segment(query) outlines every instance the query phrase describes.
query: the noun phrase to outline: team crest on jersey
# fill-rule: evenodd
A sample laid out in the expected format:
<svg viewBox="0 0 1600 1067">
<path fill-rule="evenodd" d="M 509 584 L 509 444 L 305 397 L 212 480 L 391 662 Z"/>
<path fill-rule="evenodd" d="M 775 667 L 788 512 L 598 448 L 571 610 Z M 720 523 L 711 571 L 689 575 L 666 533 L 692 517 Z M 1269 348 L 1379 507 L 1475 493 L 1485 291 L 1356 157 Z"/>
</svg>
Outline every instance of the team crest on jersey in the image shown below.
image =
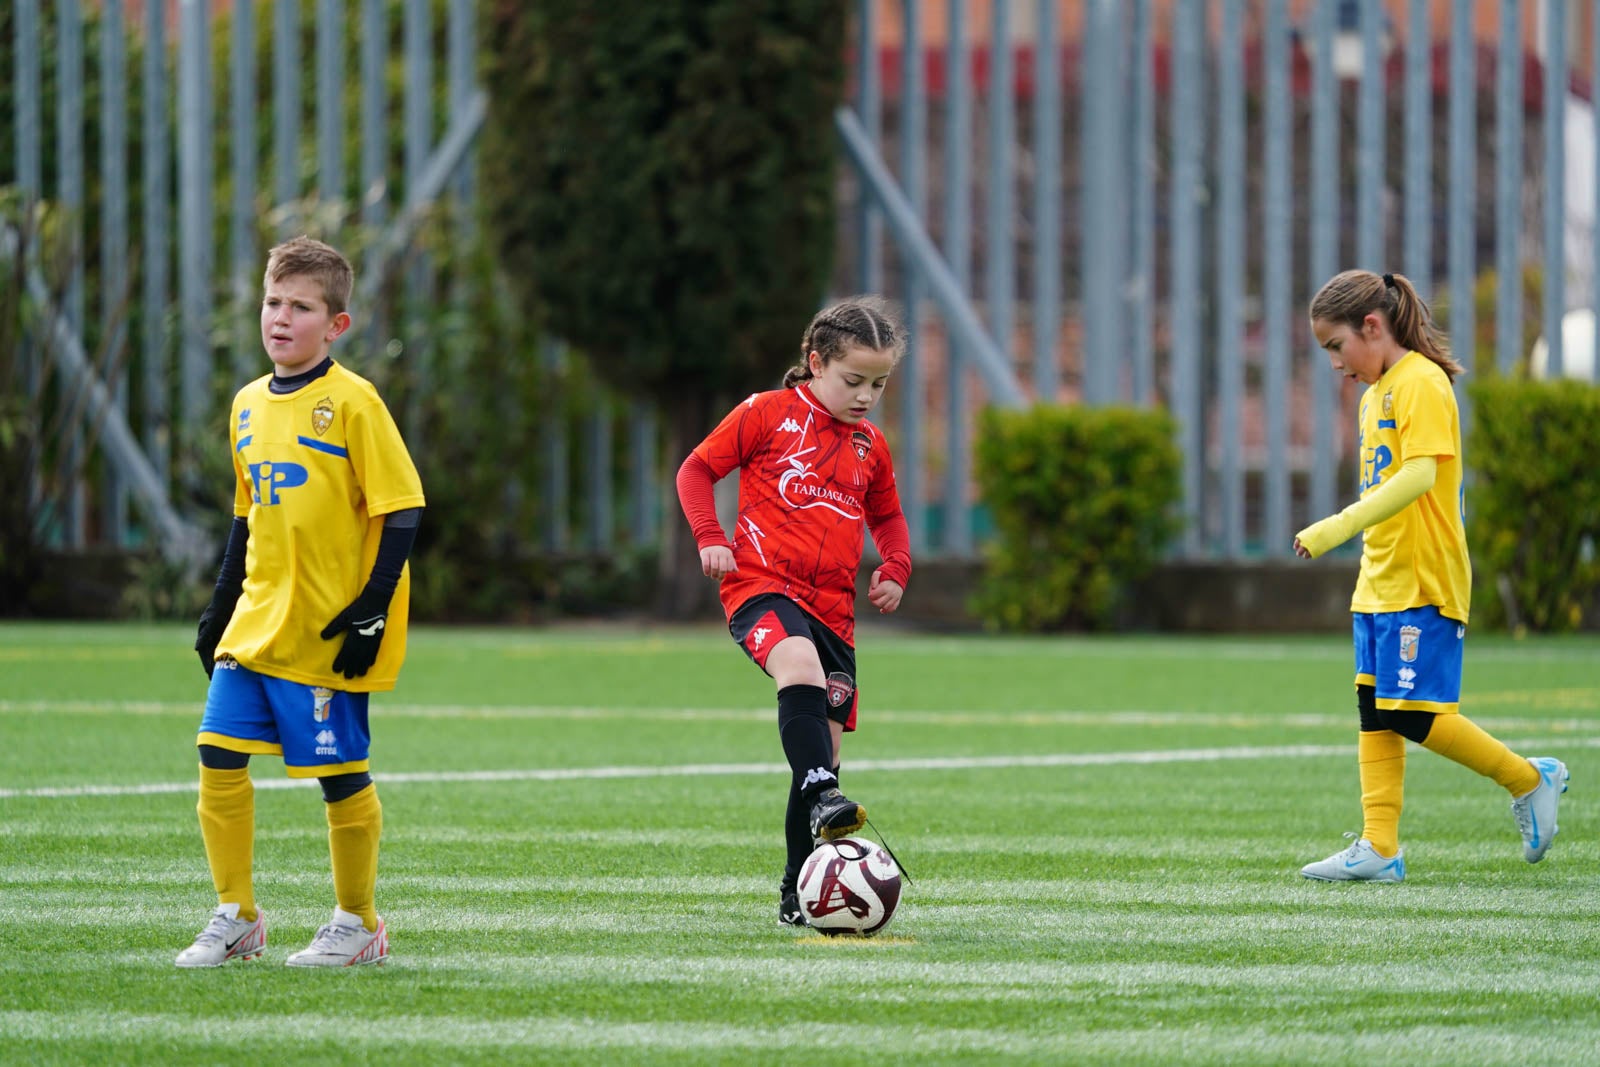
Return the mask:
<svg viewBox="0 0 1600 1067">
<path fill-rule="evenodd" d="M 1393 418 L 1394 410 L 1393 393 L 1391 391 L 1385 393 L 1382 398 L 1382 412 L 1384 418 Z"/>
<path fill-rule="evenodd" d="M 1400 637 L 1399 656 L 1402 661 L 1408 663 L 1415 662 L 1418 656 L 1420 641 L 1420 627 L 1407 625 L 1400 628 Z"/>
<path fill-rule="evenodd" d="M 854 430 L 851 435 L 852 444 L 859 458 L 865 461 L 873 446 L 873 441 L 870 434 L 862 430 Z"/>
<path fill-rule="evenodd" d="M 332 689 L 324 687 L 314 687 L 312 691 L 314 704 L 313 709 L 313 717 L 316 722 L 327 722 L 330 713 L 329 706 L 334 694 Z"/>
<path fill-rule="evenodd" d="M 850 699 L 855 687 L 853 677 L 843 672 L 831 672 L 826 679 L 826 693 L 829 704 L 833 707 L 841 707 Z"/>
<path fill-rule="evenodd" d="M 318 436 L 323 436 L 331 425 L 334 415 L 334 408 L 331 398 L 326 397 L 318 401 L 312 412 L 312 427 Z"/>
</svg>

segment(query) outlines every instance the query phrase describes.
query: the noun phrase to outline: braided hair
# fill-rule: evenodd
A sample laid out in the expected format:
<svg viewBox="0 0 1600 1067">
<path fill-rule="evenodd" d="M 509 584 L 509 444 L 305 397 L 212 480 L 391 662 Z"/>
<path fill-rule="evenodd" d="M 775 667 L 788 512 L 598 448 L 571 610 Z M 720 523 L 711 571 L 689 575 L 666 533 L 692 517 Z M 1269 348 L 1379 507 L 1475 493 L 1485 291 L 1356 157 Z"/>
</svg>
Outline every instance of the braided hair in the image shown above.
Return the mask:
<svg viewBox="0 0 1600 1067">
<path fill-rule="evenodd" d="M 906 342 L 905 330 L 898 320 L 891 305 L 881 297 L 869 295 L 846 298 L 819 311 L 807 328 L 801 342 L 799 364 L 789 369 L 783 378 L 783 388 L 789 388 L 814 377 L 809 357 L 814 350 L 824 365 L 843 357 L 850 346 L 861 346 L 878 351 L 891 351 L 896 364 L 904 353 Z"/>
</svg>

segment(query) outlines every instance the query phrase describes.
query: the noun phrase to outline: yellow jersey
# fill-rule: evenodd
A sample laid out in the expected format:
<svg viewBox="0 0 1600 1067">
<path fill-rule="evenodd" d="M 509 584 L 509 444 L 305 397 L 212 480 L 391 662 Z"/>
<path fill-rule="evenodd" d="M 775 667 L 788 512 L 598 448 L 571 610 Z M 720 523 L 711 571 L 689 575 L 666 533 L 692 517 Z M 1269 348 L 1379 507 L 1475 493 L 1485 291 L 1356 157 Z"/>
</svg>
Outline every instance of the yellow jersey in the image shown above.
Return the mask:
<svg viewBox="0 0 1600 1067">
<path fill-rule="evenodd" d="M 349 680 L 331 670 L 340 639 L 324 640 L 320 631 L 361 592 L 373 568 L 385 514 L 426 504 L 420 479 L 393 418 L 372 384 L 335 363 L 326 374 L 288 395 L 269 391 L 270 374 L 240 389 L 232 404 L 230 440 L 236 479 L 235 515 L 248 518 L 250 532 L 242 594 L 217 649 L 259 674 L 356 693 L 393 689 L 405 655 L 409 591 L 409 566 L 404 568 L 392 599 L 378 658 L 366 676 Z"/>
<path fill-rule="evenodd" d="M 1392 517 L 1365 529 L 1359 579 L 1351 603 L 1352 612 L 1394 612 L 1431 604 L 1444 616 L 1467 623 L 1471 590 L 1471 570 L 1464 526 L 1464 488 L 1459 409 L 1447 373 L 1427 357 L 1414 351 L 1407 353 L 1362 394 L 1359 415 L 1360 496 L 1373 492 L 1410 457 L 1435 456 L 1438 465 L 1434 487 Z"/>
</svg>

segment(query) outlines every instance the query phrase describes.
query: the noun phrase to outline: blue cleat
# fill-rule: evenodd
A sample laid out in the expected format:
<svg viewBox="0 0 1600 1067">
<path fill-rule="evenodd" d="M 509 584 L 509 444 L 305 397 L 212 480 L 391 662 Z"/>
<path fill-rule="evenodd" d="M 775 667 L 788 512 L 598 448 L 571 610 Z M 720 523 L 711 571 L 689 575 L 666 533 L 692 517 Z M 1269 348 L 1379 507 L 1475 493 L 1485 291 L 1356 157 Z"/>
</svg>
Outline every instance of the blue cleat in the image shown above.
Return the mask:
<svg viewBox="0 0 1600 1067">
<path fill-rule="evenodd" d="M 1511 802 L 1511 809 L 1522 838 L 1524 859 L 1529 863 L 1539 863 L 1558 834 L 1557 813 L 1560 797 L 1568 788 L 1569 773 L 1564 763 L 1553 757 L 1533 757 L 1528 762 L 1539 772 L 1540 782 L 1536 788 Z"/>
</svg>

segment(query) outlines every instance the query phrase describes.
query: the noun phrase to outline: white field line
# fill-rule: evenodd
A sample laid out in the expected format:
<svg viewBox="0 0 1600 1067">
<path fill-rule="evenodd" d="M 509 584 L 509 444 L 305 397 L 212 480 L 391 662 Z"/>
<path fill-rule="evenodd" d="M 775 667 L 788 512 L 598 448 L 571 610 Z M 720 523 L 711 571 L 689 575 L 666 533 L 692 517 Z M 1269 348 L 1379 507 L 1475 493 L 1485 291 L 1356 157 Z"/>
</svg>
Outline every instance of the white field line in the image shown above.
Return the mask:
<svg viewBox="0 0 1600 1067">
<path fill-rule="evenodd" d="M 1353 753 L 1353 745 L 1289 745 L 1086 753 L 851 760 L 848 765 L 851 774 L 873 771 L 939 771 L 989 769 L 1151 765 L 1242 760 L 1347 757 Z M 786 763 L 736 763 L 722 764 L 645 765 L 560 768 L 386 773 L 376 776 L 384 785 L 404 783 L 472 783 L 522 781 L 554 781 L 772 775 L 788 771 Z M 0 788 L 0 799 L 146 795 L 195 792 L 198 784 L 194 780 L 163 783 L 61 786 L 24 789 Z M 314 785 L 316 779 L 261 778 L 254 779 L 256 790 L 302 788 Z M 1600 737 L 1561 739 L 1559 747 L 1600 747 Z M 1529 741 L 1517 740 L 1513 747 L 1528 748 Z M 1549 737 L 1538 742 L 1551 748 Z"/>
<path fill-rule="evenodd" d="M 1018 709 L 1010 710 L 956 709 L 871 709 L 870 722 L 938 726 L 1003 725 L 1016 726 L 1154 726 L 1343 728 L 1355 725 L 1354 713 L 1228 713 L 1139 710 Z M 512 719 L 585 721 L 766 722 L 774 715 L 772 709 L 623 707 L 538 705 L 378 704 L 373 705 L 372 715 L 387 719 L 493 720 Z M 0 714 L 34 714 L 190 715 L 198 721 L 204 702 L 81 700 L 0 700 Z M 1494 731 L 1523 730 L 1536 726 L 1556 734 L 1600 732 L 1600 719 L 1585 717 L 1557 719 L 1473 715 L 1473 722 Z M 1540 706 L 1587 707 L 1587 690 L 1550 692 L 1549 696 L 1560 703 Z M 1520 703 L 1531 703 L 1530 694 L 1523 694 Z"/>
</svg>

